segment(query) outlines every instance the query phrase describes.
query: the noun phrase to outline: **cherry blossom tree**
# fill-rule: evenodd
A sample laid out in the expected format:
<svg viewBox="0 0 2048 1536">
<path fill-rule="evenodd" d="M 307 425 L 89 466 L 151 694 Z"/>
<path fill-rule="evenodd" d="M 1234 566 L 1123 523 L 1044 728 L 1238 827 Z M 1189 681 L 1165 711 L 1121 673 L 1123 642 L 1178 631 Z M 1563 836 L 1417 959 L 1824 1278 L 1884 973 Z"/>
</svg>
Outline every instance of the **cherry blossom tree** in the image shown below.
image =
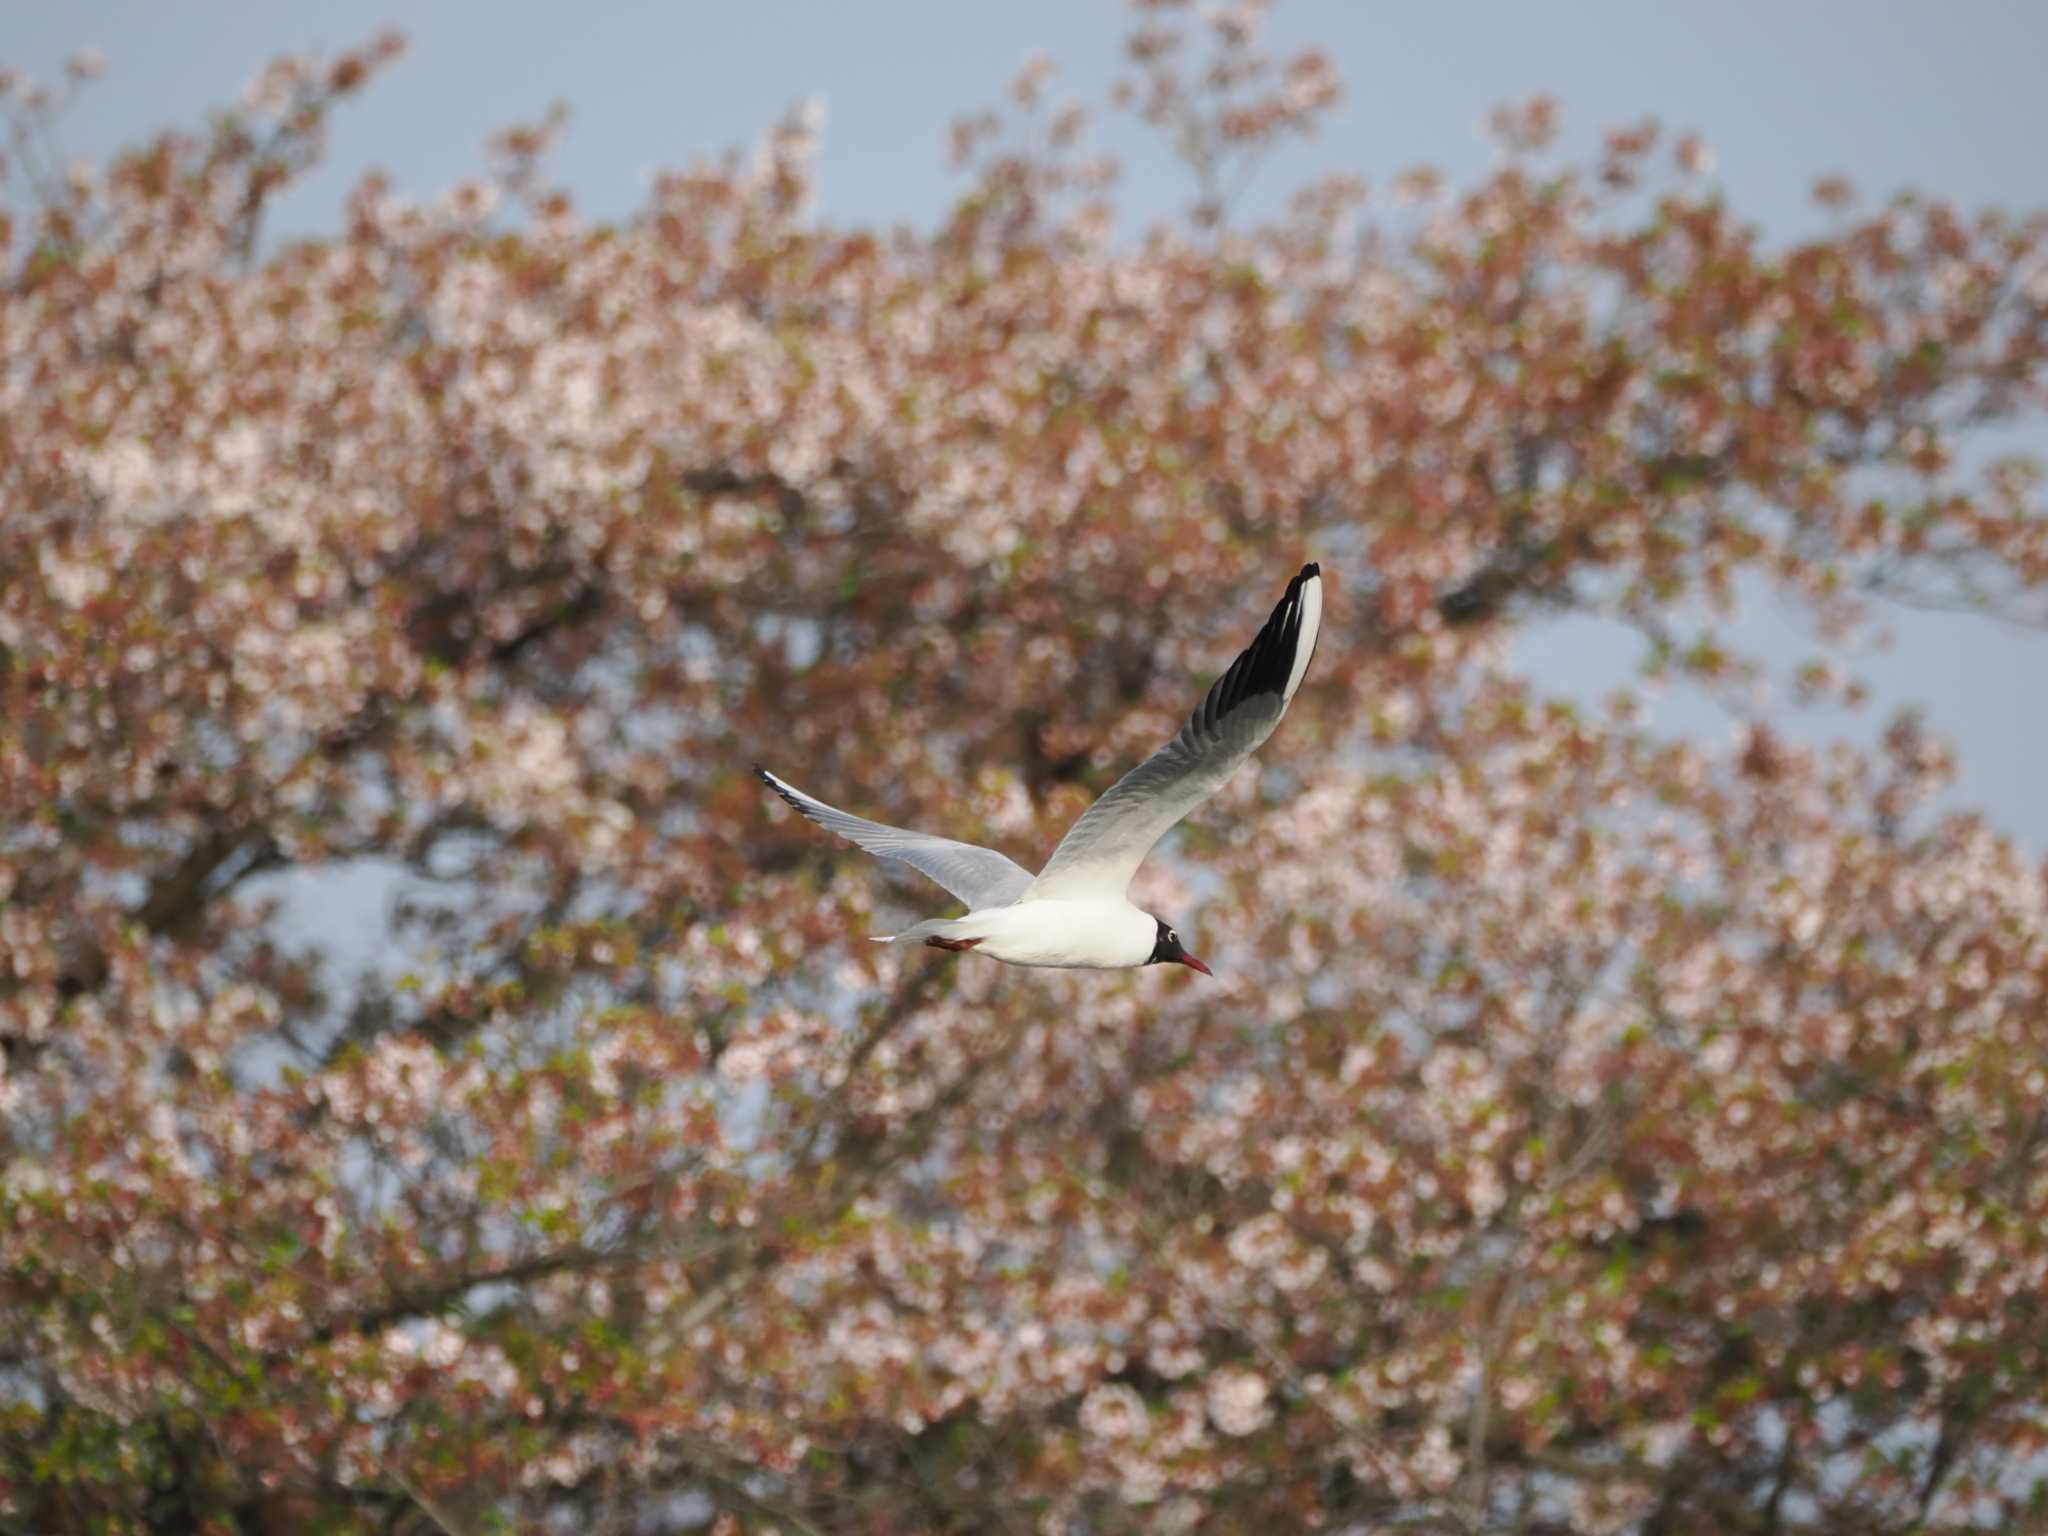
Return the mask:
<svg viewBox="0 0 2048 1536">
<path fill-rule="evenodd" d="M 1701 146 L 1641 124 L 1570 157 L 1550 102 L 1501 110 L 1498 166 L 1471 184 L 1315 182 L 1271 220 L 1243 216 L 1241 183 L 1336 99 L 1328 61 L 1266 52 L 1256 3 L 1140 6 L 1116 102 L 1162 132 L 1191 171 L 1184 219 L 1120 236 L 1115 175 L 1043 68 L 955 134 L 966 190 L 934 230 L 833 227 L 810 211 L 812 127 L 797 113 L 751 150 L 672 171 L 627 218 L 595 222 L 547 179 L 552 120 L 503 134 L 479 177 L 421 205 L 367 180 L 315 240 L 269 239 L 263 217 L 399 45 L 272 64 L 231 111 L 77 170 L 45 152 L 54 100 L 6 76 L 14 134 L 0 230 L 0 1530 L 574 1531 L 1945 1530 L 2038 1519 L 2048 1435 L 2048 898 L 2040 863 L 1974 815 L 1932 811 L 1949 754 L 1908 717 L 1864 753 L 1757 720 L 1733 750 L 1658 737 L 1630 698 L 1575 704 L 1516 674 L 1512 638 L 1562 612 L 1626 625 L 1652 674 L 1718 688 L 1756 663 L 1722 633 L 1742 592 L 1774 593 L 1811 616 L 1825 689 L 1835 641 L 1889 601 L 1966 603 L 1997 623 L 2038 615 L 2048 567 L 2039 471 L 1993 450 L 2040 421 L 2048 369 L 2048 223 L 1908 195 L 1871 208 L 1829 183 L 1824 234 L 1768 243 L 1704 174 Z M 797 824 L 747 773 L 764 754 L 834 802 L 1036 857 L 1115 774 L 1166 736 L 1293 563 L 1314 555 L 1331 581 L 1326 641 L 1285 730 L 1144 874 L 1138 894 L 1200 940 L 1219 977 L 1033 974 L 862 943 L 919 891 Z M 279 904 L 365 870 L 399 890 L 385 945 L 364 964 L 286 935 Z"/>
</svg>

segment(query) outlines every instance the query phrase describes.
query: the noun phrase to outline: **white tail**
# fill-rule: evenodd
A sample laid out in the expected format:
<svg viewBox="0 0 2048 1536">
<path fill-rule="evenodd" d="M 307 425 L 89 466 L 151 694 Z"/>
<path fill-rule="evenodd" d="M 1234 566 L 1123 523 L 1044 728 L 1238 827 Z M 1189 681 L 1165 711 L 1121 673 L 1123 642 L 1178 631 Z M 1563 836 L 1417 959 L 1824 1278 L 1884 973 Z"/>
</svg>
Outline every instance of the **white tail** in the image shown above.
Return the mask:
<svg viewBox="0 0 2048 1536">
<path fill-rule="evenodd" d="M 964 936 L 960 932 L 960 927 L 967 924 L 967 918 L 955 919 L 927 919 L 895 935 L 879 936 L 869 936 L 869 942 L 896 945 L 913 944 L 934 935 L 953 937 Z"/>
</svg>

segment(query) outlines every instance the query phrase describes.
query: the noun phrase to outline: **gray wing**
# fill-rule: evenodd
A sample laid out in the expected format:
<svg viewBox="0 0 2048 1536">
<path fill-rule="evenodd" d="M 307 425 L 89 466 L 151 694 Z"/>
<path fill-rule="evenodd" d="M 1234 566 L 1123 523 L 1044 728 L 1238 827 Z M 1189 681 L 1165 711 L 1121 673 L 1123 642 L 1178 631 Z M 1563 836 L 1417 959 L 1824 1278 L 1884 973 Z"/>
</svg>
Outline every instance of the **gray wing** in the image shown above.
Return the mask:
<svg viewBox="0 0 2048 1536">
<path fill-rule="evenodd" d="M 1066 898 L 1123 894 L 1151 847 L 1178 821 L 1216 792 L 1277 726 L 1305 674 L 1320 630 L 1321 584 L 1318 564 L 1309 563 L 1296 575 L 1256 638 L 1213 686 L 1182 730 L 1149 759 L 1125 775 L 1071 827 L 1032 886 L 1030 896 Z"/>
<path fill-rule="evenodd" d="M 798 790 L 756 765 L 756 774 L 787 803 L 810 820 L 875 855 L 901 861 L 942 886 L 974 910 L 1011 904 L 1032 884 L 1032 874 L 1006 856 L 994 850 L 866 820 L 830 806 Z"/>
</svg>

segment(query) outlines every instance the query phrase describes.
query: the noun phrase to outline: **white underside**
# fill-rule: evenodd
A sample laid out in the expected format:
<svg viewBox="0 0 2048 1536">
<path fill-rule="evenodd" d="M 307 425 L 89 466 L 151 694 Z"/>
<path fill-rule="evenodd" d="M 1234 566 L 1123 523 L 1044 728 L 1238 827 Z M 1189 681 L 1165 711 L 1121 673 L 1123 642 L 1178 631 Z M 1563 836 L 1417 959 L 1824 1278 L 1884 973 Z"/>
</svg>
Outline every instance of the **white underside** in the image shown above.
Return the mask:
<svg viewBox="0 0 2048 1536">
<path fill-rule="evenodd" d="M 1015 965 L 1036 967 L 1120 969 L 1145 965 L 1157 944 L 1158 920 L 1119 897 L 1108 898 L 1023 900 L 1012 905 L 971 912 L 957 919 L 934 919 L 892 937 L 892 942 L 920 942 L 929 937 L 979 940 L 973 952 Z"/>
</svg>

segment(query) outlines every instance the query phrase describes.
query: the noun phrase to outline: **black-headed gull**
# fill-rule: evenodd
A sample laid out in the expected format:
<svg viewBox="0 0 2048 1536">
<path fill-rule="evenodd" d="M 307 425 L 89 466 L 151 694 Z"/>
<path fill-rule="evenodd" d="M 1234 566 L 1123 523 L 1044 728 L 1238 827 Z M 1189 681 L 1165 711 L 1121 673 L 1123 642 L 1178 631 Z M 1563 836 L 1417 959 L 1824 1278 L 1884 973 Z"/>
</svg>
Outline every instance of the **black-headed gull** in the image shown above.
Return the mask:
<svg viewBox="0 0 2048 1536">
<path fill-rule="evenodd" d="M 1018 966 L 1117 969 L 1172 961 L 1210 975 L 1207 965 L 1185 950 L 1171 925 L 1129 903 L 1126 892 L 1142 861 L 1166 831 L 1213 794 L 1274 730 L 1303 680 L 1318 638 L 1322 601 L 1319 565 L 1310 562 L 1297 574 L 1257 636 L 1213 686 L 1176 737 L 1117 782 L 1071 827 L 1037 877 L 995 850 L 865 820 L 822 803 L 756 766 L 762 780 L 802 815 L 877 856 L 901 860 L 945 888 L 971 909 L 962 917 L 929 920 L 875 942 L 898 944 L 921 941 L 940 949 L 975 952 Z"/>
</svg>

